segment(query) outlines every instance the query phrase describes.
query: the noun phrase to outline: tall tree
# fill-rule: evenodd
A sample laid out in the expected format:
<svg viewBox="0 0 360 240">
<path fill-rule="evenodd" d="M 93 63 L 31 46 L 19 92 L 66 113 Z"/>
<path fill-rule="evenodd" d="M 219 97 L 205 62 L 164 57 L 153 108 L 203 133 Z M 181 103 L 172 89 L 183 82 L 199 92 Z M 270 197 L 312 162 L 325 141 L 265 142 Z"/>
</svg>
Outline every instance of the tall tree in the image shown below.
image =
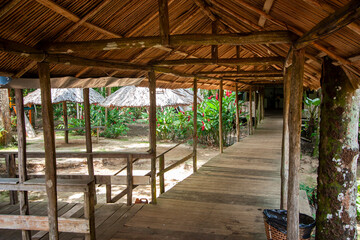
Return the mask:
<svg viewBox="0 0 360 240">
<path fill-rule="evenodd" d="M 6 89 L 0 89 L 0 145 L 7 145 L 11 140 L 11 132 L 10 134 L 11 128 L 11 123 L 9 105 L 8 90 Z"/>
<path fill-rule="evenodd" d="M 356 200 L 357 186 L 356 177 L 357 161 L 359 153 L 358 136 L 359 114 L 359 93 L 352 83 L 351 75 L 344 71 L 342 67 L 333 65 L 332 60 L 326 57 L 323 62 L 321 82 L 323 99 L 321 105 L 320 141 L 319 156 L 318 181 L 318 205 L 316 225 L 316 240 L 341 239 L 357 239 L 356 228 Z"/>
</svg>

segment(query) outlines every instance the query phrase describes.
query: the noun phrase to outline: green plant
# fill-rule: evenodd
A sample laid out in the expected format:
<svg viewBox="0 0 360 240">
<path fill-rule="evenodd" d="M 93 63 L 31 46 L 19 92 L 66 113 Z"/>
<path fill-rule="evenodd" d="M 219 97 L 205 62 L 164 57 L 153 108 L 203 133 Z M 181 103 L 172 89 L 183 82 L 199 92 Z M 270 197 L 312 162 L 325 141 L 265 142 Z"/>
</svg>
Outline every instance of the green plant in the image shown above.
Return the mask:
<svg viewBox="0 0 360 240">
<path fill-rule="evenodd" d="M 317 196 L 317 189 L 316 187 L 312 187 L 307 185 L 303 183 L 300 183 L 300 190 L 304 190 L 306 192 L 310 205 L 314 206 L 314 207 L 316 206 Z"/>
<path fill-rule="evenodd" d="M 116 123 L 106 128 L 100 135 L 105 137 L 108 138 L 116 138 L 122 135 L 125 135 L 129 129 L 125 124 L 120 123 Z"/>
<path fill-rule="evenodd" d="M 0 138 L 1 138 L 5 135 L 3 134 L 9 133 L 4 129 L 6 128 L 0 127 Z"/>
</svg>

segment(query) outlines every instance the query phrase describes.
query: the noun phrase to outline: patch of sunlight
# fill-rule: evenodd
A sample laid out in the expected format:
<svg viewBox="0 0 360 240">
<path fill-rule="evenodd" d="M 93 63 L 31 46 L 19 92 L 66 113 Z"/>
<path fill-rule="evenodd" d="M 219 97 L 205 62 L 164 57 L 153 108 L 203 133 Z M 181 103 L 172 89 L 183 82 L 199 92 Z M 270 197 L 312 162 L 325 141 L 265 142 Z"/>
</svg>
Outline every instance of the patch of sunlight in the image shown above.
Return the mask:
<svg viewBox="0 0 360 240">
<path fill-rule="evenodd" d="M 78 199 L 78 198 L 82 198 L 84 194 L 82 193 L 76 193 L 72 195 L 68 198 L 71 200 Z"/>
</svg>

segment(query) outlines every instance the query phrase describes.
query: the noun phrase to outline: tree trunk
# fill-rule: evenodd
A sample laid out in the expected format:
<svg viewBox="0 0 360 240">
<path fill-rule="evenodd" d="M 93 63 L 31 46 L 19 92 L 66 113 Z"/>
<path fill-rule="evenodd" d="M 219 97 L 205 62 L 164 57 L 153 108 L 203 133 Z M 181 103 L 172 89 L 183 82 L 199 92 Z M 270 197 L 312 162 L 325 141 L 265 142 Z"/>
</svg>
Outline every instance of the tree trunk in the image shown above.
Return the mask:
<svg viewBox="0 0 360 240">
<path fill-rule="evenodd" d="M 357 239 L 356 226 L 356 200 L 357 186 L 356 177 L 357 161 L 359 153 L 358 138 L 359 110 L 359 94 L 352 86 L 348 77 L 341 67 L 332 65 L 332 60 L 326 57 L 324 60 L 321 81 L 323 98 L 321 105 L 320 146 L 318 176 L 318 203 L 316 229 L 316 240 L 329 239 Z"/>
<path fill-rule="evenodd" d="M 7 145 L 11 140 L 11 132 L 10 134 L 11 128 L 11 122 L 9 106 L 8 90 L 6 89 L 0 89 L 0 145 Z"/>
</svg>

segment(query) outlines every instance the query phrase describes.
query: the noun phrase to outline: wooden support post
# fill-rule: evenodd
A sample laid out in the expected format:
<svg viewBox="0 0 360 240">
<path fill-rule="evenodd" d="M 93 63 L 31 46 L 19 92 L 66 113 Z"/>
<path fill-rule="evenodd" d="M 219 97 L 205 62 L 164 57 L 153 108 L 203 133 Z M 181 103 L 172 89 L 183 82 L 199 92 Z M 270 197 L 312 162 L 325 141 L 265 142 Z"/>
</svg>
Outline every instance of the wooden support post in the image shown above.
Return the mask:
<svg viewBox="0 0 360 240">
<path fill-rule="evenodd" d="M 358 239 L 356 231 L 357 225 L 356 195 L 357 191 L 356 172 L 359 153 L 358 136 L 359 112 L 359 90 L 352 85 L 350 77 L 342 67 L 333 65 L 333 61 L 326 56 L 323 62 L 321 79 L 322 99 L 321 110 L 319 162 L 318 175 L 318 207 L 316 215 L 316 239 Z"/>
<path fill-rule="evenodd" d="M 111 184 L 106 184 L 106 203 L 112 203 L 112 191 Z"/>
<path fill-rule="evenodd" d="M 27 179 L 27 170 L 26 161 L 27 163 L 26 154 L 26 140 L 25 119 L 25 115 L 23 101 L 23 89 L 15 89 L 16 106 L 17 116 L 17 123 L 18 145 L 18 152 L 19 174 L 19 183 L 24 183 Z M 20 210 L 20 215 L 29 215 L 29 211 L 28 194 L 26 191 L 20 191 L 19 194 L 20 202 L 19 200 Z M 22 240 L 31 240 L 31 231 L 22 230 Z"/>
<path fill-rule="evenodd" d="M 254 100 L 255 104 L 254 102 L 255 108 L 255 114 L 254 119 L 255 117 L 254 126 L 255 130 L 258 126 L 258 107 L 259 103 L 258 98 L 258 92 L 256 91 L 254 91 Z"/>
<path fill-rule="evenodd" d="M 8 154 L 10 155 L 6 155 L 5 159 L 6 163 L 6 168 L 8 177 L 11 178 L 16 178 L 16 166 L 15 155 L 13 154 Z M 18 203 L 18 195 L 17 191 L 10 191 L 10 204 L 13 205 L 17 203 Z"/>
<path fill-rule="evenodd" d="M 89 88 L 84 88 L 83 91 L 84 108 L 85 126 L 85 131 L 86 151 L 88 153 L 92 153 L 92 143 L 91 130 L 90 111 L 90 103 Z M 95 180 L 94 173 L 93 155 L 89 155 L 87 158 L 88 175 L 91 180 Z M 96 194 L 94 195 L 95 199 L 95 205 L 96 203 Z M 94 191 L 95 193 L 95 188 Z"/>
<path fill-rule="evenodd" d="M 158 0 L 159 12 L 159 26 L 160 30 L 161 44 L 166 46 L 170 45 L 170 32 L 169 21 L 168 4 L 168 0 Z"/>
<path fill-rule="evenodd" d="M 160 187 L 160 192 L 161 194 L 165 192 L 165 180 L 164 173 L 163 173 L 159 175 Z M 165 168 L 165 156 L 163 155 L 162 154 L 159 158 L 159 172 L 162 172 Z"/>
<path fill-rule="evenodd" d="M 288 187 L 289 164 L 289 118 L 290 96 L 291 72 L 292 66 L 285 69 L 283 88 L 284 97 L 283 114 L 283 124 L 282 141 L 282 145 L 281 168 L 281 194 L 280 209 L 287 209 Z"/>
<path fill-rule="evenodd" d="M 289 132 L 289 170 L 288 193 L 288 213 L 287 218 L 288 220 L 287 225 L 288 239 L 299 239 L 299 179 L 300 157 L 300 144 L 301 122 L 302 101 L 303 91 L 304 60 L 305 51 L 303 50 L 293 51 L 293 66 L 291 74 L 290 93 L 291 99 L 290 97 Z"/>
<path fill-rule="evenodd" d="M 132 201 L 133 183 L 133 162 L 132 164 L 133 159 L 131 153 L 127 158 L 127 191 L 128 189 L 127 196 L 127 205 L 130 206 L 132 205 Z"/>
<path fill-rule="evenodd" d="M 89 233 L 85 235 L 85 240 L 96 240 L 96 236 L 95 229 L 96 231 L 95 220 L 95 181 L 94 179 L 89 185 L 89 191 L 84 193 L 84 218 L 88 220 L 89 222 Z"/>
<path fill-rule="evenodd" d="M 265 91 L 266 90 L 262 89 L 261 94 L 261 120 L 264 120 L 265 114 L 265 104 L 264 106 L 265 102 L 264 100 L 265 98 Z"/>
<path fill-rule="evenodd" d="M 236 82 L 235 86 L 236 92 L 235 90 L 236 98 L 235 96 L 236 108 L 236 128 L 237 142 L 240 142 L 240 127 L 239 110 L 239 102 L 238 89 L 238 85 Z"/>
<path fill-rule="evenodd" d="M 44 138 L 45 160 L 45 171 L 46 189 L 48 200 L 49 233 L 49 240 L 59 240 L 58 224 L 57 201 L 57 192 L 56 185 L 57 187 L 56 172 L 56 158 L 55 143 L 54 128 L 53 113 L 53 109 L 51 101 L 51 96 L 50 75 L 49 64 L 42 62 L 43 63 L 38 63 L 38 67 L 40 83 L 41 93 L 42 107 L 43 129 Z"/>
<path fill-rule="evenodd" d="M 252 98 L 253 92 L 251 87 L 250 86 L 249 95 L 249 135 L 252 135 L 253 133 L 253 126 L 252 122 L 253 114 L 252 116 L 253 111 L 252 106 Z"/>
<path fill-rule="evenodd" d="M 152 204 L 156 204 L 157 202 L 156 197 L 156 79 L 155 72 L 153 71 L 149 71 L 148 73 L 150 98 L 149 119 L 149 138 L 151 154 L 152 154 L 151 161 L 151 190 Z"/>
<path fill-rule="evenodd" d="M 62 103 L 63 109 L 63 113 L 64 125 L 65 129 L 67 129 L 68 127 L 68 122 L 67 107 L 66 101 L 65 101 L 63 102 Z M 69 143 L 68 138 L 69 132 L 67 131 L 69 130 L 65 130 L 65 144 L 68 144 Z"/>
<path fill-rule="evenodd" d="M 220 81 L 219 98 L 219 131 L 219 145 L 220 153 L 223 153 L 223 125 L 222 110 L 223 90 L 223 80 Z"/>
<path fill-rule="evenodd" d="M 194 82 L 193 105 L 193 144 L 193 172 L 197 172 L 197 145 L 198 141 L 197 130 L 197 80 L 198 79 L 194 78 Z"/>
</svg>

